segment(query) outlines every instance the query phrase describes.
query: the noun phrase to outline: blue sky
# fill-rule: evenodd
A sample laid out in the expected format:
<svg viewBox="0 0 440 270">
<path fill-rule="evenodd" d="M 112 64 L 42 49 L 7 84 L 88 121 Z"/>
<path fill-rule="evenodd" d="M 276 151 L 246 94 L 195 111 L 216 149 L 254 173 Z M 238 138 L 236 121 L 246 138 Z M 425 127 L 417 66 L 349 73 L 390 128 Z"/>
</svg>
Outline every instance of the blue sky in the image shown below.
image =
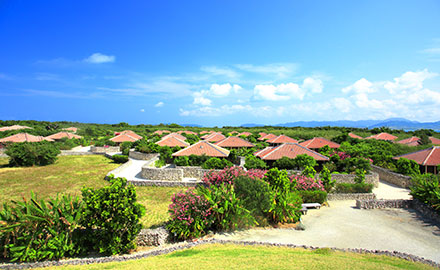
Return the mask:
<svg viewBox="0 0 440 270">
<path fill-rule="evenodd" d="M 171 1 L 0 1 L 0 119 L 29 119 L 55 121 L 60 120 L 103 123 L 159 124 L 164 123 L 197 124 L 210 126 L 237 125 L 248 123 L 273 124 L 306 120 L 352 120 L 402 117 L 423 122 L 440 120 L 440 1 Z"/>
</svg>

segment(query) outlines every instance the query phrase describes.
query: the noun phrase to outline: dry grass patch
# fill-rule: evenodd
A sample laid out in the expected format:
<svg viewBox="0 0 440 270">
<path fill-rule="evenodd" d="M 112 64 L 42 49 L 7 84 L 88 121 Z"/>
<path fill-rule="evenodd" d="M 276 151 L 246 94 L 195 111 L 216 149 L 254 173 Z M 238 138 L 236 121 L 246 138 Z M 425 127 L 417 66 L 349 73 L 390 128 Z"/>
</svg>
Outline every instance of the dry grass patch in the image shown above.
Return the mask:
<svg viewBox="0 0 440 270">
<path fill-rule="evenodd" d="M 77 266 L 52 267 L 48 269 L 57 269 L 61 268 L 66 269 L 210 269 L 214 270 L 221 269 L 339 269 L 433 269 L 435 268 L 419 263 L 411 262 L 391 257 L 367 254 L 362 254 L 325 250 L 319 250 L 315 251 L 282 247 L 253 246 L 210 244 L 181 251 L 177 251 L 169 254 L 137 260 L 122 262 Z"/>
</svg>

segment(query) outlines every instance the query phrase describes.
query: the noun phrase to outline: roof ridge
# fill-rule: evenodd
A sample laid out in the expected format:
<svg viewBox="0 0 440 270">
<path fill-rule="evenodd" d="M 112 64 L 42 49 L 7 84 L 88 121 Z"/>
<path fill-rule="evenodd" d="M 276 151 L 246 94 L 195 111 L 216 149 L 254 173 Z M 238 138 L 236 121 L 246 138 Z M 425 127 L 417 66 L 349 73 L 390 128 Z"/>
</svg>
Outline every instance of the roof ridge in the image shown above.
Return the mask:
<svg viewBox="0 0 440 270">
<path fill-rule="evenodd" d="M 222 148 L 221 147 L 210 143 L 205 141 L 205 143 L 206 143 L 211 147 L 215 149 L 219 152 L 225 155 L 228 155 L 229 153 L 224 152 L 217 148 L 218 147 Z"/>
<path fill-rule="evenodd" d="M 422 163 L 422 165 L 425 165 L 432 154 L 436 148 L 437 147 L 432 147 L 431 150 L 425 159 Z"/>
</svg>

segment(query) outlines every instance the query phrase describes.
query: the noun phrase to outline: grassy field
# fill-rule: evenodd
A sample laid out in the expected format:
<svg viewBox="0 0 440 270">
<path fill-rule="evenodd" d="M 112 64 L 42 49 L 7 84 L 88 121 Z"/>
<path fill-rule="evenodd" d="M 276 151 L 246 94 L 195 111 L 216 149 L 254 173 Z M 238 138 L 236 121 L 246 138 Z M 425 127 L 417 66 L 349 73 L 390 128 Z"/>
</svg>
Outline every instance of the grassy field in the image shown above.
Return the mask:
<svg viewBox="0 0 440 270">
<path fill-rule="evenodd" d="M 13 168 L 7 166 L 8 162 L 8 158 L 0 158 L 0 204 L 14 200 L 21 200 L 22 197 L 29 197 L 32 190 L 41 198 L 46 198 L 51 196 L 55 196 L 59 193 L 75 195 L 81 195 L 81 187 L 85 186 L 97 188 L 106 185 L 108 182 L 104 180 L 105 174 L 121 165 L 114 163 L 109 159 L 99 155 L 94 156 L 63 156 L 59 157 L 55 164 L 39 167 L 29 167 Z M 142 223 L 146 228 L 159 225 L 168 219 L 167 210 L 172 194 L 184 189 L 176 187 L 136 187 L 139 202 L 145 206 L 147 210 L 146 215 L 142 218 Z"/>
<path fill-rule="evenodd" d="M 391 257 L 374 255 L 332 251 L 328 249 L 320 249 L 313 251 L 301 249 L 294 249 L 282 247 L 246 246 L 227 244 L 229 245 L 210 244 L 168 254 L 154 257 L 130 261 L 79 266 L 48 267 L 43 269 L 211 269 L 215 270 L 220 269 L 434 269 L 434 268 L 423 264 L 411 262 Z"/>
</svg>

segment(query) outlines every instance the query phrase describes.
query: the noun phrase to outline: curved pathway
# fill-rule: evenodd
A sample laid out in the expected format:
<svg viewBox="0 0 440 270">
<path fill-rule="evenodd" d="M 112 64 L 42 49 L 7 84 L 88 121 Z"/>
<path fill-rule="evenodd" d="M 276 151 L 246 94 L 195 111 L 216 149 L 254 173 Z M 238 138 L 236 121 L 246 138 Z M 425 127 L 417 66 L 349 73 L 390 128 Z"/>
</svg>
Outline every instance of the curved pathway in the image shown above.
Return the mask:
<svg viewBox="0 0 440 270">
<path fill-rule="evenodd" d="M 355 200 L 350 201 L 330 201 L 330 207 L 323 207 L 319 210 L 309 210 L 307 215 L 302 216 L 302 221 L 306 229 L 302 231 L 287 229 L 256 229 L 216 235 L 217 239 L 257 241 L 276 243 L 317 246 L 322 247 L 353 248 L 361 248 L 375 250 L 399 251 L 427 258 L 440 263 L 440 227 L 421 219 L 416 212 L 410 209 L 385 209 L 363 210 L 355 208 Z M 374 191 L 379 198 L 393 199 L 398 198 L 409 198 L 408 191 L 382 182 Z"/>
</svg>

